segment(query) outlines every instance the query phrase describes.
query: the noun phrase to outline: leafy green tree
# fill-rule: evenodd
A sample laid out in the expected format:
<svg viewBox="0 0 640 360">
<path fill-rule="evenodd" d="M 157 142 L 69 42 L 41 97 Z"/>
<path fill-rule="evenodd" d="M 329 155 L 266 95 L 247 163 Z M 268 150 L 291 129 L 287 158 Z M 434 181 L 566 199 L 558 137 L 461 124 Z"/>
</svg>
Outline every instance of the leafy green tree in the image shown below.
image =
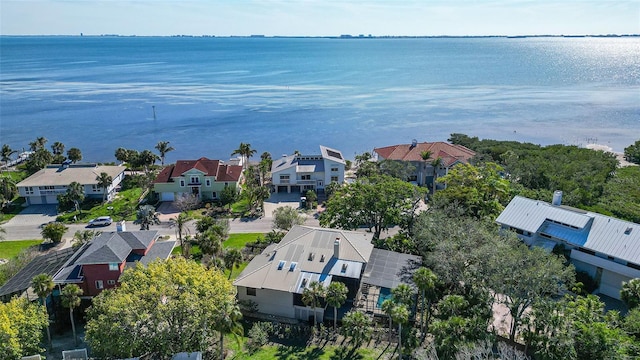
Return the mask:
<svg viewBox="0 0 640 360">
<path fill-rule="evenodd" d="M 411 175 L 415 174 L 416 170 L 415 166 L 409 162 L 405 161 L 401 161 L 385 159 L 376 163 L 379 174 L 389 176 L 403 181 L 407 181 Z"/>
<path fill-rule="evenodd" d="M 32 287 L 34 291 L 40 299 L 40 304 L 45 308 L 45 312 L 47 312 L 47 323 L 46 327 L 47 338 L 49 346 L 51 346 L 51 337 L 48 320 L 48 312 L 46 304 L 46 299 L 53 290 L 55 285 L 51 276 L 43 273 L 35 276 L 32 280 Z"/>
<path fill-rule="evenodd" d="M 334 308 L 334 331 L 337 327 L 337 309 L 343 305 L 347 298 L 348 290 L 347 286 L 344 283 L 336 281 L 332 281 L 326 290 L 325 296 L 327 304 Z"/>
<path fill-rule="evenodd" d="M 45 225 L 41 230 L 41 234 L 43 238 L 57 244 L 61 242 L 62 238 L 68 229 L 68 227 L 61 223 L 56 222 L 50 223 Z"/>
<path fill-rule="evenodd" d="M 315 202 L 316 203 L 318 199 L 318 197 L 315 191 L 311 190 L 309 190 L 305 192 L 306 202 L 307 209 L 312 209 Z"/>
<path fill-rule="evenodd" d="M 25 168 L 29 174 L 33 174 L 44 168 L 53 161 L 53 155 L 48 150 L 43 148 L 39 148 L 33 153 L 29 157 L 25 162 Z"/>
<path fill-rule="evenodd" d="M 421 312 L 420 329 L 424 334 L 424 330 L 428 325 L 428 321 L 431 315 L 431 302 L 433 298 L 437 280 L 437 276 L 429 269 L 425 267 L 419 267 L 414 273 L 413 280 L 421 294 Z M 427 301 L 427 305 L 425 307 L 425 301 Z"/>
<path fill-rule="evenodd" d="M 626 160 L 633 163 L 640 164 L 640 140 L 637 140 L 634 144 L 630 145 L 624 149 L 624 155 Z"/>
<path fill-rule="evenodd" d="M 240 322 L 242 315 L 238 306 L 238 305 L 232 302 L 225 302 L 217 306 L 215 316 L 217 321 L 214 323 L 214 327 L 219 333 L 219 350 L 220 360 L 224 360 L 224 335 L 230 334 L 235 336 L 239 347 L 239 340 L 243 333 L 243 328 Z"/>
<path fill-rule="evenodd" d="M 155 147 L 158 151 L 160 155 L 161 163 L 163 167 L 165 162 L 165 157 L 168 152 L 175 150 L 176 149 L 169 145 L 170 141 L 161 141 L 157 143 Z"/>
<path fill-rule="evenodd" d="M 127 358 L 145 355 L 155 359 L 167 358 L 178 352 L 192 352 L 211 348 L 219 338 L 218 328 L 225 331 L 222 327 L 237 321 L 237 312 L 232 308 L 236 303 L 234 287 L 220 271 L 206 268 L 195 262 L 178 257 L 162 261 L 155 261 L 145 266 L 140 265 L 123 273 L 120 286 L 103 292 L 94 298 L 87 314 L 86 338 L 95 357 Z"/>
<path fill-rule="evenodd" d="M 0 358 L 5 359 L 19 359 L 22 357 L 40 353 L 44 350 L 40 347 L 42 336 L 42 331 L 48 324 L 48 317 L 45 308 L 41 305 L 32 303 L 25 298 L 19 298 L 15 297 L 6 303 L 0 302 Z"/>
<path fill-rule="evenodd" d="M 115 150 L 115 158 L 122 163 L 127 162 L 129 161 L 129 157 L 130 153 L 127 149 L 120 147 Z"/>
<path fill-rule="evenodd" d="M 604 184 L 602 195 L 595 206 L 590 207 L 586 207 L 586 209 L 606 215 L 611 215 L 618 218 L 636 223 L 640 223 L 640 166 L 629 166 L 616 169 L 614 176 Z"/>
<path fill-rule="evenodd" d="M 240 195 L 237 188 L 234 186 L 227 186 L 221 191 L 220 198 L 221 204 L 224 208 L 224 206 L 228 206 L 228 210 L 232 210 L 231 209 L 232 204 L 239 200 Z"/>
<path fill-rule="evenodd" d="M 88 230 L 79 230 L 74 233 L 72 247 L 75 249 L 79 248 L 83 245 L 90 242 L 92 240 L 97 236 L 98 236 L 102 233 L 100 231 Z"/>
<path fill-rule="evenodd" d="M 206 254 L 212 256 L 212 263 L 217 266 L 218 265 L 217 261 L 218 257 L 222 252 L 223 246 L 222 247 L 223 242 L 227 240 L 229 235 L 229 225 L 228 220 L 214 219 L 210 218 L 210 224 L 204 226 L 204 218 L 196 223 L 196 229 L 198 230 L 197 241 L 203 254 Z"/>
<path fill-rule="evenodd" d="M 342 322 L 342 329 L 345 336 L 350 338 L 350 342 L 352 343 L 352 351 L 354 351 L 371 338 L 372 332 L 372 320 L 367 315 L 360 311 L 353 310 L 344 315 Z"/>
<path fill-rule="evenodd" d="M 260 174 L 260 180 L 261 178 L 260 184 L 263 185 L 265 184 L 267 180 L 267 176 L 269 173 L 271 169 L 273 161 L 270 153 L 268 152 L 263 152 L 261 155 L 261 160 L 258 166 Z"/>
<path fill-rule="evenodd" d="M 32 142 L 29 143 L 30 149 L 30 150 L 35 152 L 39 150 L 44 149 L 45 146 L 47 141 L 49 141 L 44 137 L 38 137 L 37 139 Z"/>
<path fill-rule="evenodd" d="M 231 248 L 226 250 L 223 257 L 225 268 L 229 270 L 229 274 L 228 279 L 231 279 L 232 272 L 234 267 L 239 268 L 243 260 L 242 250 L 235 248 Z"/>
<path fill-rule="evenodd" d="M 402 222 L 403 217 L 408 213 L 414 213 L 420 201 L 424 198 L 425 190 L 410 184 L 404 181 L 386 176 L 377 176 L 370 178 L 360 179 L 355 183 L 346 185 L 338 190 L 327 202 L 326 209 L 320 217 L 320 226 L 354 230 L 362 226 L 367 226 L 371 232 L 373 228 L 374 239 L 378 239 L 382 231 Z"/>
<path fill-rule="evenodd" d="M 432 190 L 435 194 L 436 189 L 436 185 L 438 176 L 438 169 L 439 171 L 443 164 L 443 159 L 440 157 L 436 157 L 436 158 L 432 160 L 430 164 L 433 170 L 433 177 Z"/>
<path fill-rule="evenodd" d="M 103 202 L 105 202 L 107 198 L 108 191 L 108 187 L 112 184 L 113 180 L 113 178 L 105 172 L 101 172 L 96 178 L 97 184 L 97 186 L 103 189 Z"/>
<path fill-rule="evenodd" d="M 72 161 L 73 163 L 77 163 L 79 161 L 83 158 L 81 150 L 78 148 L 72 147 L 74 148 L 70 148 L 67 152 L 67 155 L 68 159 Z"/>
<path fill-rule="evenodd" d="M 250 144 L 248 143 L 243 143 L 241 142 L 238 148 L 231 153 L 231 156 L 236 155 L 240 155 L 243 161 L 243 166 L 245 169 L 248 168 L 249 164 L 248 165 L 249 158 L 253 156 L 257 151 L 254 149 L 252 149 Z"/>
<path fill-rule="evenodd" d="M 357 178 L 361 178 L 370 177 L 375 175 L 379 175 L 378 162 L 374 161 L 371 153 L 367 152 L 355 156 L 355 163 L 356 169 L 355 174 Z"/>
<path fill-rule="evenodd" d="M 242 194 L 247 200 L 250 210 L 259 209 L 259 208 L 263 209 L 263 204 L 266 199 L 268 199 L 271 193 L 269 187 L 260 184 L 260 177 L 258 168 L 255 166 L 248 166 L 245 171 L 245 179 L 244 190 Z"/>
<path fill-rule="evenodd" d="M 176 233 L 179 243 L 181 247 L 182 255 L 183 257 L 188 258 L 189 256 L 189 251 L 187 243 L 183 241 L 183 235 L 189 232 L 187 225 L 191 218 L 187 213 L 181 212 L 175 217 L 170 220 L 170 225 L 176 228 Z"/>
<path fill-rule="evenodd" d="M 66 196 L 66 199 L 74 204 L 75 210 L 80 212 L 82 215 L 82 209 L 80 205 L 85 199 L 84 186 L 79 183 L 74 181 L 67 186 L 66 193 L 62 195 Z M 59 194 L 59 199 L 61 197 Z"/>
<path fill-rule="evenodd" d="M 623 282 L 621 292 L 620 291 L 621 298 L 625 303 L 629 309 L 635 308 L 640 306 L 640 278 L 636 278 L 627 282 Z"/>
<path fill-rule="evenodd" d="M 288 206 L 284 206 L 276 208 L 273 212 L 273 228 L 277 230 L 278 229 L 286 231 L 290 230 L 293 226 L 297 225 L 301 225 L 305 223 L 305 217 L 299 214 L 298 210 Z"/>
<path fill-rule="evenodd" d="M 156 209 L 151 205 L 143 205 L 139 207 L 136 213 L 136 219 L 133 224 L 140 224 L 140 230 L 149 230 L 150 226 L 154 224 L 159 226 L 160 222 Z"/>
<path fill-rule="evenodd" d="M 51 145 L 52 153 L 55 155 L 60 155 L 64 154 L 65 145 L 63 143 L 56 141 Z"/>
<path fill-rule="evenodd" d="M 82 289 L 81 289 L 75 284 L 69 284 L 62 289 L 61 296 L 62 306 L 69 308 L 71 324 L 72 324 L 72 329 L 74 340 L 76 346 L 78 345 L 78 341 L 76 333 L 75 323 L 73 310 L 80 305 L 81 301 L 80 297 L 83 293 Z"/>
<path fill-rule="evenodd" d="M 17 196 L 18 192 L 17 187 L 14 181 L 9 177 L 4 176 L 0 176 L 0 209 L 5 208 L 6 204 L 13 200 L 13 198 Z"/>
<path fill-rule="evenodd" d="M 316 308 L 320 307 L 322 298 L 324 298 L 326 293 L 324 286 L 320 283 L 316 281 L 312 281 L 309 286 L 304 288 L 302 295 L 302 302 L 307 306 L 311 307 L 313 312 L 314 325 L 317 324 L 317 317 Z"/>
<path fill-rule="evenodd" d="M 17 153 L 17 151 L 12 149 L 8 144 L 3 144 L 1 149 L 0 152 L 0 158 L 5 165 L 10 161 L 11 161 L 11 156 Z"/>
<path fill-rule="evenodd" d="M 149 150 L 144 149 L 146 150 L 141 151 L 137 157 L 138 164 L 144 168 L 145 172 L 149 172 L 149 167 L 153 166 L 157 160 L 161 159 L 155 154 Z"/>
</svg>

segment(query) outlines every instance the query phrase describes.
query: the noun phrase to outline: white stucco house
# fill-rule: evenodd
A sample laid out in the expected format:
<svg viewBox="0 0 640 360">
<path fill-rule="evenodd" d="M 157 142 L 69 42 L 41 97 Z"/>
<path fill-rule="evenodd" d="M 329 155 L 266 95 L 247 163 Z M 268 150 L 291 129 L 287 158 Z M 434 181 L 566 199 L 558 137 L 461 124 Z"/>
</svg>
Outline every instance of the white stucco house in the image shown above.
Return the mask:
<svg viewBox="0 0 640 360">
<path fill-rule="evenodd" d="M 66 193 L 68 185 L 75 181 L 83 185 L 85 197 L 90 198 L 102 199 L 105 193 L 107 200 L 111 200 L 115 195 L 116 189 L 124 178 L 125 167 L 121 166 L 111 166 L 91 164 L 66 164 L 60 165 L 55 164 L 49 165 L 30 176 L 16 185 L 18 189 L 20 196 L 25 197 L 27 205 L 44 204 L 58 204 L 57 195 Z M 95 179 L 103 172 L 111 176 L 112 182 L 106 189 L 98 186 L 98 181 Z"/>
<path fill-rule="evenodd" d="M 294 155 L 284 156 L 280 159 L 274 160 L 271 168 L 273 188 L 275 192 L 304 192 L 308 190 L 313 190 L 318 192 L 322 192 L 327 184 L 332 182 L 343 183 L 346 162 L 341 152 L 324 146 L 320 146 L 320 155 Z"/>
<path fill-rule="evenodd" d="M 513 230 L 527 245 L 543 247 L 551 251 L 556 244 L 563 244 L 570 252 L 570 259 L 577 270 L 587 272 L 599 285 L 597 292 L 619 300 L 623 282 L 640 277 L 640 225 L 596 213 L 563 206 L 561 204 L 562 192 L 556 191 L 552 204 L 519 196 L 515 196 L 496 220 L 503 228 Z"/>
</svg>

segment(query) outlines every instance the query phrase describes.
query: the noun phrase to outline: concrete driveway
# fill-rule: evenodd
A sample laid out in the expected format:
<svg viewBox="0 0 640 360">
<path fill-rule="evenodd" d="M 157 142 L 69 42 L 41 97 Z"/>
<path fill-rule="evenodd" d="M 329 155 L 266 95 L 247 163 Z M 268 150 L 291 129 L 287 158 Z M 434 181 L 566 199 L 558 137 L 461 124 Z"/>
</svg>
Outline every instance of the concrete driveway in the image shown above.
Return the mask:
<svg viewBox="0 0 640 360">
<path fill-rule="evenodd" d="M 57 216 L 57 205 L 32 205 L 27 207 L 17 215 L 5 223 L 5 226 L 29 226 L 33 225 L 38 226 L 56 220 Z"/>
<path fill-rule="evenodd" d="M 301 193 L 272 193 L 269 199 L 264 202 L 264 216 L 267 218 L 273 218 L 273 211 L 278 208 L 284 206 L 288 206 L 297 209 L 300 207 L 300 201 Z"/>
</svg>

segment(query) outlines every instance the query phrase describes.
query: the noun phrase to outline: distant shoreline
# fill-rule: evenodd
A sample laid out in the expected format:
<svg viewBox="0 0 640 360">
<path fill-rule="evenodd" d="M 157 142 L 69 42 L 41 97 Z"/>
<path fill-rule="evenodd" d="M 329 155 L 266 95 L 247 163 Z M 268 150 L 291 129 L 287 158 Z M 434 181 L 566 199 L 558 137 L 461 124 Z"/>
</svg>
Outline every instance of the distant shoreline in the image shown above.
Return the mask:
<svg viewBox="0 0 640 360">
<path fill-rule="evenodd" d="M 164 35 L 137 35 L 133 34 L 129 35 L 117 34 L 80 34 L 28 34 L 0 35 L 0 38 L 5 37 L 111 37 L 131 37 L 152 38 L 156 37 L 161 38 L 177 37 L 190 38 L 242 38 L 265 39 L 348 39 L 463 39 L 486 38 L 504 38 L 511 39 L 534 38 L 633 38 L 640 37 L 640 34 L 565 34 L 555 35 L 551 34 L 529 35 L 418 35 L 414 36 L 406 35 L 366 35 L 362 34 L 354 35 L 349 34 L 318 36 L 272 35 L 252 34 L 254 35 L 216 35 L 206 34 L 198 35 L 186 34 Z"/>
</svg>

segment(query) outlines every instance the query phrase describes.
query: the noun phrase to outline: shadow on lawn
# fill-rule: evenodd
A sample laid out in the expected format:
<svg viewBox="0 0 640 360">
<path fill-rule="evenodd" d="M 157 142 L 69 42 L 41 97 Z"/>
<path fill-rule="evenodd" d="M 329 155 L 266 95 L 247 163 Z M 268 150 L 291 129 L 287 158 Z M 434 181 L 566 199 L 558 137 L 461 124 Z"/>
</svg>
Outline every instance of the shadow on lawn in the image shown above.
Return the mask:
<svg viewBox="0 0 640 360">
<path fill-rule="evenodd" d="M 313 359 L 317 359 L 324 354 L 325 351 L 320 348 L 316 347 L 309 348 L 305 345 L 295 344 L 297 345 L 286 346 L 282 345 L 278 347 L 276 354 L 276 359 L 291 359 L 293 358 L 302 360 L 305 359 L 311 360 Z"/>
</svg>

